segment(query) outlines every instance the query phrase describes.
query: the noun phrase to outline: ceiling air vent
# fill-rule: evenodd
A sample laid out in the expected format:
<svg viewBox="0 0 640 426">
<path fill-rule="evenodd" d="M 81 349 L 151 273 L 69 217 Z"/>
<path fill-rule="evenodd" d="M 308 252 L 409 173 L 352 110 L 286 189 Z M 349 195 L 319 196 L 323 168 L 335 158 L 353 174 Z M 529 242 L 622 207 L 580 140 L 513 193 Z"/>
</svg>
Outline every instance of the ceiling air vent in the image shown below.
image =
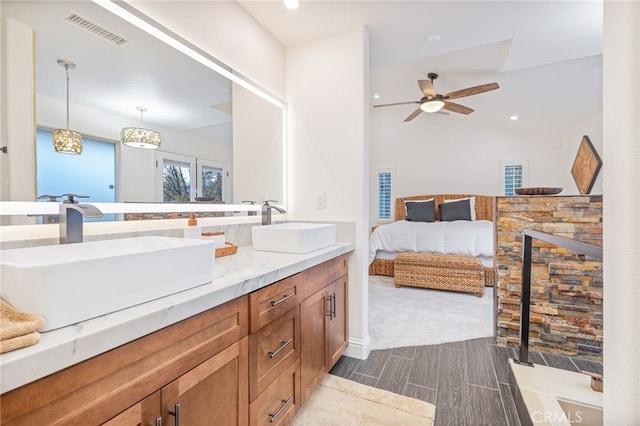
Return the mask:
<svg viewBox="0 0 640 426">
<path fill-rule="evenodd" d="M 128 43 L 128 40 L 104 28 L 99 25 L 92 22 L 81 16 L 76 14 L 73 14 L 65 18 L 66 21 L 79 27 L 97 36 L 118 46 L 122 46 Z"/>
</svg>

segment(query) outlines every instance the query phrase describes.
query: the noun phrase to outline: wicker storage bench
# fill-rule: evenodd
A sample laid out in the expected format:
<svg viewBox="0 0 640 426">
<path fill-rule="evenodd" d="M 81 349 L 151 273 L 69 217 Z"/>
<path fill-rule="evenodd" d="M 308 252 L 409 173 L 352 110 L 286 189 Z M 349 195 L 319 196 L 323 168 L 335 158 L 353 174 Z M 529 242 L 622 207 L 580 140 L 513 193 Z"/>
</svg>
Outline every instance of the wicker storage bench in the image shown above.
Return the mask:
<svg viewBox="0 0 640 426">
<path fill-rule="evenodd" d="M 396 287 L 407 286 L 475 293 L 479 298 L 483 295 L 485 283 L 485 269 L 478 258 L 471 256 L 464 256 L 445 254 L 402 252 L 394 259 L 394 279 Z"/>
</svg>

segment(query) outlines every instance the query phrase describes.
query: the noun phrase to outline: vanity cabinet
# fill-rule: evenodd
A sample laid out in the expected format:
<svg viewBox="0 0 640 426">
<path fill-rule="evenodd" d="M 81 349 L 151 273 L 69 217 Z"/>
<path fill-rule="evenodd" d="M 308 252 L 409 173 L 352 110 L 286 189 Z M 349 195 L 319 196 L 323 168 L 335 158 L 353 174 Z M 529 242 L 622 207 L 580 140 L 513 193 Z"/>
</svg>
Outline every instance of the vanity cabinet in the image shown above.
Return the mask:
<svg viewBox="0 0 640 426">
<path fill-rule="evenodd" d="M 317 270 L 310 274 L 310 279 L 301 296 L 303 300 L 300 305 L 301 329 L 301 382 L 302 402 L 306 401 L 317 385 L 333 366 L 347 347 L 347 293 L 348 289 L 347 262 L 347 256 L 341 256 L 325 263 L 323 268 Z"/>
<path fill-rule="evenodd" d="M 192 369 L 150 396 L 103 424 L 105 426 L 128 426 L 149 425 L 153 426 L 190 425 L 246 425 L 248 420 L 247 383 L 248 338 L 246 337 Z"/>
<path fill-rule="evenodd" d="M 248 401 L 247 377 L 248 349 L 248 296 L 243 296 L 80 363 L 2 395 L 1 425 L 92 425 L 103 424 L 120 425 L 155 424 L 158 410 L 157 398 L 161 399 L 162 425 L 171 424 L 165 405 L 172 406 L 182 398 L 189 408 L 194 401 L 210 403 L 212 394 L 233 395 L 225 400 L 222 396 L 214 402 L 218 412 L 223 412 L 238 420 L 235 424 L 243 425 L 247 424 Z M 172 383 L 187 387 L 190 391 L 183 394 L 172 394 Z M 216 380 L 220 378 L 224 379 L 223 386 Z M 237 371 L 229 372 L 234 365 Z M 210 424 L 225 424 L 220 421 Z M 137 418 L 144 419 L 141 424 Z"/>
<path fill-rule="evenodd" d="M 249 365 L 250 387 L 250 426 L 288 424 L 302 404 L 313 391 L 315 387 L 343 353 L 347 345 L 347 256 L 340 256 L 250 294 L 250 346 Z"/>
<path fill-rule="evenodd" d="M 322 378 L 336 362 L 347 346 L 347 255 L 342 255 L 258 290 L 230 301 L 2 395 L 1 399 L 0 424 L 5 426 L 26 425 L 105 425 L 109 426 L 160 425 L 181 425 L 287 425 Z"/>
<path fill-rule="evenodd" d="M 306 401 L 322 379 L 335 364 L 347 347 L 347 276 L 345 275 L 305 299 L 301 304 L 301 346 L 302 350 L 301 377 L 302 402 Z"/>
</svg>

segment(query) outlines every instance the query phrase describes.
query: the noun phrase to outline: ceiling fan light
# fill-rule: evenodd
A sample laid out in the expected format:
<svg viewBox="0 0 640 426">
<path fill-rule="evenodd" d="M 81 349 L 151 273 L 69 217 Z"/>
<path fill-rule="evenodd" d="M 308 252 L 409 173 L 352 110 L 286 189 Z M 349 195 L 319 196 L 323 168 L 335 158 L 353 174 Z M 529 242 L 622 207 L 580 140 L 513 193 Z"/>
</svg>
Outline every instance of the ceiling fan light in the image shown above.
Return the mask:
<svg viewBox="0 0 640 426">
<path fill-rule="evenodd" d="M 425 112 L 430 113 L 434 113 L 439 111 L 443 108 L 445 104 L 442 100 L 438 99 L 434 99 L 422 103 L 420 106 L 420 109 Z"/>
</svg>

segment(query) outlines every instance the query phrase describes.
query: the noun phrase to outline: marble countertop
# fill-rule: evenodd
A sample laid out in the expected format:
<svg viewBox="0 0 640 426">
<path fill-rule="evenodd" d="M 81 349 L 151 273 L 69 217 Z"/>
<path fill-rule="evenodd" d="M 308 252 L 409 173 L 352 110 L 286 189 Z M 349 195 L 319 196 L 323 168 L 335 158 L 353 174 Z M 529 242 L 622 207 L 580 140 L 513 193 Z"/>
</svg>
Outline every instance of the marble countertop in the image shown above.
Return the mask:
<svg viewBox="0 0 640 426">
<path fill-rule="evenodd" d="M 216 258 L 212 282 L 172 295 L 66 327 L 42 333 L 40 342 L 32 346 L 0 355 L 0 393 L 4 393 L 41 378 L 197 314 L 336 257 L 354 250 L 354 242 L 338 242 L 332 246 L 305 254 L 290 254 L 255 251 L 250 246 L 238 248 L 238 254 Z"/>
</svg>

